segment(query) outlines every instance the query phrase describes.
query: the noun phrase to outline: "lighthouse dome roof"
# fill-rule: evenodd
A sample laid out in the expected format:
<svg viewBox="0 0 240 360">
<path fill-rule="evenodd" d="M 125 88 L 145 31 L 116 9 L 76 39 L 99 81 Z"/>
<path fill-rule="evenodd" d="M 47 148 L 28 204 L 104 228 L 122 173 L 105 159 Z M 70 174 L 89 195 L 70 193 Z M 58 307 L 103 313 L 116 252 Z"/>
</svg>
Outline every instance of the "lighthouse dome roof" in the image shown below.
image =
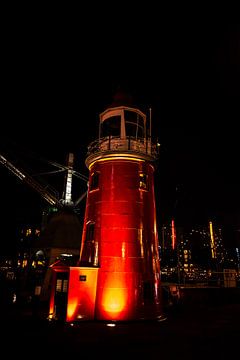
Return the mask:
<svg viewBox="0 0 240 360">
<path fill-rule="evenodd" d="M 111 108 L 115 107 L 124 106 L 135 107 L 134 104 L 133 96 L 130 94 L 122 90 L 119 90 L 114 94 L 112 103 L 108 106 Z"/>
</svg>

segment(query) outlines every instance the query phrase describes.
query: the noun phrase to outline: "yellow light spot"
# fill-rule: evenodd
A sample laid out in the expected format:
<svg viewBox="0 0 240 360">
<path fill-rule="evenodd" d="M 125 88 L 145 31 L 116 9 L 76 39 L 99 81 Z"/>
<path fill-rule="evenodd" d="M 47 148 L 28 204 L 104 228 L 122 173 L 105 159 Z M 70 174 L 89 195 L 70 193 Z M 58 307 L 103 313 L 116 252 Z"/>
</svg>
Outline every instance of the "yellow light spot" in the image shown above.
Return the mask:
<svg viewBox="0 0 240 360">
<path fill-rule="evenodd" d="M 124 309 L 126 306 L 126 300 L 127 296 L 125 295 L 126 289 L 121 289 L 123 288 L 118 289 L 114 288 L 115 289 L 110 288 L 112 289 L 107 289 L 105 292 L 103 302 L 103 309 L 109 313 L 119 313 L 124 310 Z"/>
<path fill-rule="evenodd" d="M 78 301 L 76 297 L 75 299 L 72 299 L 69 303 L 67 309 L 67 319 L 68 321 L 73 319 L 74 316 L 78 305 Z"/>
</svg>

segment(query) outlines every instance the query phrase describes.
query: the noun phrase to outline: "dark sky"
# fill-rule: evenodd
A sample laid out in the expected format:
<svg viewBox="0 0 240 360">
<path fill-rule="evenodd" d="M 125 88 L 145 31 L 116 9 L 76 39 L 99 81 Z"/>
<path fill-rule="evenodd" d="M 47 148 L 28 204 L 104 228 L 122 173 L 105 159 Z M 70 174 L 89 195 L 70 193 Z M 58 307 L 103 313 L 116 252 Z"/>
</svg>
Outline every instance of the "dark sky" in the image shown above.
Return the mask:
<svg viewBox="0 0 240 360">
<path fill-rule="evenodd" d="M 20 164 L 24 152 L 32 153 L 64 164 L 67 153 L 71 151 L 75 154 L 77 170 L 87 175 L 84 161 L 88 144 L 96 138 L 98 133 L 98 116 L 111 102 L 115 91 L 120 87 L 131 93 L 138 104 L 145 109 L 152 108 L 153 135 L 161 144 L 161 153 L 156 172 L 156 198 L 160 223 L 167 222 L 174 215 L 180 224 L 204 223 L 210 219 L 226 225 L 239 225 L 239 210 L 240 192 L 239 163 L 240 145 L 238 128 L 240 116 L 240 31 L 239 24 L 209 19 L 195 22 L 182 18 L 177 20 L 170 17 L 166 20 L 163 15 L 153 21 L 129 17 L 115 19 L 108 16 L 83 22 L 79 19 L 44 17 L 40 19 L 35 17 L 19 20 L 16 13 L 5 24 L 2 46 L 1 86 L 2 98 L 1 144 L 4 151 L 15 155 Z M 38 219 L 43 200 L 32 189 L 22 184 L 2 166 L 0 172 L 2 187 L 2 221 L 3 236 L 10 241 L 17 224 Z M 80 193 L 85 189 L 85 184 L 80 182 L 76 191 Z M 39 165 L 27 164 L 30 171 Z M 8 230 L 10 226 L 12 232 L 10 237 Z M 53 176 L 48 181 L 55 181 Z"/>
</svg>

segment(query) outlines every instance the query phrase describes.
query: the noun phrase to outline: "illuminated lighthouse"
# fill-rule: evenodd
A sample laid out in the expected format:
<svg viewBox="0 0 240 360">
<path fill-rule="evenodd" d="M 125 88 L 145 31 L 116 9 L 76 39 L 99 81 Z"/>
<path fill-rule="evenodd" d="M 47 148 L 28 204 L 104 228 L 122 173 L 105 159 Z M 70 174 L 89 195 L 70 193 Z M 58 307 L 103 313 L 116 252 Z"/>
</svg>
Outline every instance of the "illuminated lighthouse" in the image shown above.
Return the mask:
<svg viewBox="0 0 240 360">
<path fill-rule="evenodd" d="M 136 108 L 124 105 L 125 99 L 120 93 L 112 105 L 100 115 L 99 138 L 89 145 L 86 163 L 89 170 L 89 188 L 86 206 L 80 261 L 80 266 L 99 267 L 98 274 L 95 305 L 95 318 L 102 319 L 124 320 L 156 315 L 160 310 L 161 305 L 160 290 L 160 274 L 154 190 L 154 162 L 157 156 L 156 148 L 151 144 L 151 124 L 147 122 L 146 115 Z"/>
<path fill-rule="evenodd" d="M 83 232 L 80 253 L 79 267 L 73 267 L 68 270 L 69 277 L 67 309 L 67 320 L 88 319 L 120 321 L 159 317 L 162 313 L 159 254 L 154 187 L 154 167 L 158 154 L 157 147 L 151 143 L 151 116 L 149 120 L 144 113 L 130 104 L 124 95 L 118 93 L 113 104 L 100 114 L 99 137 L 89 145 L 86 160 L 86 165 L 89 170 L 89 185 L 86 204 Z"/>
</svg>

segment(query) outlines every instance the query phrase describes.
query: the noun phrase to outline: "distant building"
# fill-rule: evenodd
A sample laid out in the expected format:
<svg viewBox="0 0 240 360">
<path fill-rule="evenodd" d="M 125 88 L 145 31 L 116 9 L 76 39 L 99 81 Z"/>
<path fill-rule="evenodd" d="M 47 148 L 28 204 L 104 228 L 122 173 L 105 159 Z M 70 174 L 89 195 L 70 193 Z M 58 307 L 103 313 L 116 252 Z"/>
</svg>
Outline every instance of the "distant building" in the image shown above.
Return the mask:
<svg viewBox="0 0 240 360">
<path fill-rule="evenodd" d="M 51 210 L 44 214 L 44 220 L 41 230 L 39 226 L 27 225 L 21 227 L 17 235 L 17 249 L 16 258 L 14 262 L 14 270 L 16 275 L 19 297 L 25 298 L 29 297 L 33 293 L 36 286 L 41 286 L 41 294 L 44 300 L 49 296 L 48 290 L 49 280 L 49 266 L 59 259 L 67 256 L 72 262 L 76 263 L 79 257 L 82 232 L 82 227 L 79 218 L 73 211 L 68 209 L 59 211 Z"/>
<path fill-rule="evenodd" d="M 40 237 L 38 245 L 38 250 L 42 250 L 47 260 L 48 267 L 44 278 L 42 292 L 42 298 L 46 300 L 49 296 L 50 286 L 50 281 L 51 271 L 49 267 L 59 259 L 68 257 L 71 261 L 72 265 L 77 263 L 77 261 L 79 258 L 81 242 L 82 232 L 82 226 L 78 217 L 71 209 L 65 209 L 58 212 L 53 213 L 50 218 L 48 223 L 45 226 Z"/>
<path fill-rule="evenodd" d="M 55 262 L 58 256 L 63 253 L 75 255 L 79 257 L 81 242 L 82 230 L 82 226 L 78 217 L 71 209 L 65 209 L 60 211 L 53 214 L 41 234 L 38 244 L 38 250 L 43 250 L 48 260 L 48 264 L 50 265 Z"/>
<path fill-rule="evenodd" d="M 177 227 L 174 232 L 175 236 L 175 244 L 173 247 L 173 236 L 171 223 L 162 226 L 161 230 L 159 233 L 162 278 L 167 280 L 171 280 L 177 277 L 178 281 L 189 280 L 205 277 L 208 274 L 214 272 L 223 272 L 224 268 L 233 268 L 238 269 L 239 259 L 239 253 L 236 248 L 226 249 L 223 240 L 222 229 L 214 224 L 210 222 L 204 226 L 200 225 L 189 228 L 183 228 Z"/>
</svg>

